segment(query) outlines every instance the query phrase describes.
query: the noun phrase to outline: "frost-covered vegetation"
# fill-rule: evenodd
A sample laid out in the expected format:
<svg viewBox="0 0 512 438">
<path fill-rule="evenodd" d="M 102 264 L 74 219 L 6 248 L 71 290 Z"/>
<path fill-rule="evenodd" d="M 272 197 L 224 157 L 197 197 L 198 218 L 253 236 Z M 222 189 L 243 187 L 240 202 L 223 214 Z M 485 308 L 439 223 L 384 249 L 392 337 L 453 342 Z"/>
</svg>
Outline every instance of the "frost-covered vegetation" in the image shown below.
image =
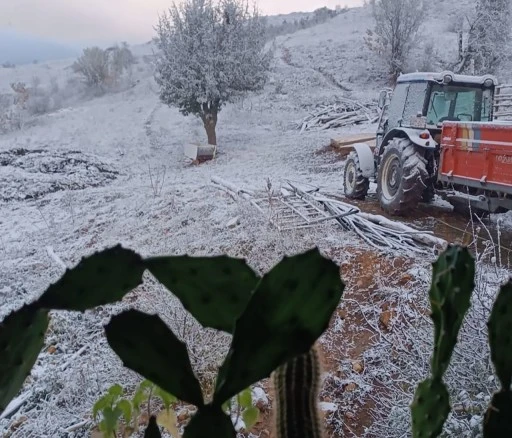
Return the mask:
<svg viewBox="0 0 512 438">
<path fill-rule="evenodd" d="M 125 79 L 123 75 L 131 76 L 132 66 L 134 63 L 134 58 L 127 44 L 123 43 L 122 47 L 114 46 L 105 50 L 98 47 L 93 47 L 84 49 L 83 53 L 72 66 L 73 71 L 81 76 L 87 87 L 92 88 L 99 92 L 105 92 L 108 88 L 113 89 L 119 86 L 119 82 Z"/>
<path fill-rule="evenodd" d="M 185 115 L 192 114 L 202 119 L 208 138 L 208 144 L 217 145 L 216 130 L 218 115 L 224 105 L 242 97 L 248 93 L 261 90 L 266 83 L 272 53 L 265 48 L 265 23 L 260 18 L 257 11 L 251 11 L 247 0 L 223 0 L 216 4 L 211 0 L 188 0 L 173 7 L 160 18 L 157 28 L 157 46 L 159 50 L 156 63 L 156 80 L 160 87 L 160 98 L 162 102 L 177 107 Z"/>
</svg>

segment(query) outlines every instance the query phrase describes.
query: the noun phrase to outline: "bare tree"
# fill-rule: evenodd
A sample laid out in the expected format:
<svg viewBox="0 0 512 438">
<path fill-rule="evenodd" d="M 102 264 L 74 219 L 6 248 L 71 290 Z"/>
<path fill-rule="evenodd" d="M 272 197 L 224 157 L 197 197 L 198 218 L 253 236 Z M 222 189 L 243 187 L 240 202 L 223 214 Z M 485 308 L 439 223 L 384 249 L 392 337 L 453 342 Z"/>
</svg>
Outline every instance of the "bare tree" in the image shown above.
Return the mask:
<svg viewBox="0 0 512 438">
<path fill-rule="evenodd" d="M 366 40 L 368 47 L 373 51 L 379 54 L 384 59 L 388 66 L 389 72 L 394 80 L 402 72 L 406 63 L 408 54 L 413 46 L 420 26 L 424 17 L 425 5 L 424 0 L 370 0 L 375 24 L 374 30 L 368 30 Z"/>
<path fill-rule="evenodd" d="M 511 38 L 510 20 L 511 16 L 510 0 L 478 0 L 474 17 L 466 17 L 465 21 L 460 24 L 458 31 L 458 46 L 459 58 L 452 68 L 459 73 L 464 72 L 474 74 L 497 74 L 506 53 L 506 49 Z"/>
<path fill-rule="evenodd" d="M 160 87 L 160 100 L 166 104 L 178 107 L 184 115 L 193 114 L 201 118 L 207 134 L 209 144 L 216 145 L 216 127 L 218 114 L 223 105 L 251 91 L 260 90 L 266 82 L 272 54 L 265 50 L 266 37 L 265 24 L 255 9 L 251 11 L 246 0 L 187 0 L 172 6 L 168 13 L 161 17 L 156 28 L 158 49 L 156 79 Z"/>
</svg>

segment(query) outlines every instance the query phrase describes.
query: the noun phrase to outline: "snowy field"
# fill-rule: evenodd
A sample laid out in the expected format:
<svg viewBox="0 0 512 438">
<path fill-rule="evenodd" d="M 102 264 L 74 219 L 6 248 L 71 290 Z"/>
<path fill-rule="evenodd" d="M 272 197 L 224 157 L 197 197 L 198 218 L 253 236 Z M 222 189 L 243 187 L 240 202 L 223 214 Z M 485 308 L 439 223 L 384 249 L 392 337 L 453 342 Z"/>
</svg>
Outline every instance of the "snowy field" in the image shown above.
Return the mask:
<svg viewBox="0 0 512 438">
<path fill-rule="evenodd" d="M 342 266 L 348 286 L 346 308 L 323 340 L 331 364 L 322 397 L 326 405 L 326 419 L 333 434 L 352 431 L 352 436 L 386 436 L 373 423 L 368 400 L 374 400 L 373 407 L 395 403 L 396 409 L 391 420 L 401 427 L 407 422 L 403 395 L 381 376 L 389 374 L 390 361 L 378 358 L 396 352 L 381 337 L 395 343 L 397 335 L 377 327 L 390 304 L 397 319 L 405 315 L 414 319 L 414 302 L 425 304 L 432 258 L 404 253 L 376 254 L 355 235 L 330 224 L 303 231 L 279 232 L 268 223 L 267 218 L 246 202 L 233 198 L 211 185 L 213 175 L 243 187 L 262 191 L 269 183 L 277 188 L 287 179 L 312 184 L 333 195 L 342 196 L 343 162 L 327 146 L 331 138 L 356 133 L 374 133 L 375 125 L 363 125 L 340 130 L 300 134 L 293 125 L 307 114 L 307 106 L 334 101 L 337 95 L 363 99 L 375 99 L 382 82 L 372 82 L 371 55 L 354 42 L 370 22 L 367 10 L 357 8 L 315 28 L 278 38 L 271 78 L 264 91 L 222 109 L 218 127 L 219 152 L 214 161 L 194 166 L 183 155 L 184 144 L 206 141 L 201 121 L 160 104 L 150 65 L 141 56 L 149 53 L 149 46 L 140 47 L 134 73 L 137 85 L 125 91 L 91 99 L 33 119 L 23 130 L 0 136 L 0 318 L 38 296 L 63 273 L 63 265 L 70 267 L 96 250 L 120 243 L 144 255 L 184 254 L 199 255 L 225 254 L 246 258 L 253 267 L 263 273 L 285 256 L 316 246 Z M 228 340 L 219 335 L 203 331 L 184 317 L 184 311 L 151 277 L 121 303 L 83 314 L 53 313 L 44 350 L 23 390 L 25 402 L 11 418 L 0 419 L 1 437 L 89 437 L 91 408 L 100 394 L 115 382 L 132 389 L 141 379 L 123 367 L 103 338 L 102 326 L 112 314 L 128 306 L 159 314 L 172 328 L 185 328 L 183 337 L 197 346 L 193 360 L 196 373 L 207 381 L 227 350 Z M 68 61 L 0 70 L 0 91 L 7 92 L 11 81 L 28 81 L 37 74 L 45 84 L 54 76 L 63 84 L 71 74 Z M 479 280 L 484 296 L 492 295 L 507 272 L 482 266 Z M 399 363 L 406 372 L 412 367 L 418 381 L 428 370 L 428 349 L 417 354 L 421 364 Z M 486 399 L 479 389 L 466 386 L 459 397 L 481 407 Z M 478 428 L 471 414 L 462 425 L 452 421 L 453 436 L 478 436 L 461 434 Z M 375 333 L 369 337 L 355 327 L 365 320 L 375 322 Z M 356 422 L 358 412 L 365 412 L 365 429 L 349 429 Z M 364 374 L 349 365 L 356 359 L 365 363 Z M 377 383 L 394 389 L 379 398 Z M 231 228 L 227 223 L 238 217 L 239 224 Z M 480 369 L 484 380 L 493 372 Z M 352 338 L 343 346 L 346 333 Z M 340 83 L 352 91 L 342 91 Z M 431 342 L 425 334 L 425 346 Z"/>
</svg>

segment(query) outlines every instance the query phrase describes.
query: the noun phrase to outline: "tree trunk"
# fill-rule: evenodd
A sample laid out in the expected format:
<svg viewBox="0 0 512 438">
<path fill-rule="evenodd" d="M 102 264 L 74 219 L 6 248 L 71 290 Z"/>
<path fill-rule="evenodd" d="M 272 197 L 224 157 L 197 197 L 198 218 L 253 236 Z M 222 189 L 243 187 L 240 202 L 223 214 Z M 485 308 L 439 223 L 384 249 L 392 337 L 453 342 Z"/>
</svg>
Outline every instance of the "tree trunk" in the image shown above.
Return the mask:
<svg viewBox="0 0 512 438">
<path fill-rule="evenodd" d="M 217 145 L 216 132 L 216 125 L 214 122 L 210 121 L 203 121 L 204 125 L 207 135 L 208 140 L 208 144 L 216 146 Z"/>
<path fill-rule="evenodd" d="M 210 103 L 208 104 L 203 104 L 203 113 L 201 116 L 207 135 L 208 139 L 208 144 L 216 146 L 217 145 L 216 130 L 217 119 L 218 109 L 215 104 Z"/>
</svg>

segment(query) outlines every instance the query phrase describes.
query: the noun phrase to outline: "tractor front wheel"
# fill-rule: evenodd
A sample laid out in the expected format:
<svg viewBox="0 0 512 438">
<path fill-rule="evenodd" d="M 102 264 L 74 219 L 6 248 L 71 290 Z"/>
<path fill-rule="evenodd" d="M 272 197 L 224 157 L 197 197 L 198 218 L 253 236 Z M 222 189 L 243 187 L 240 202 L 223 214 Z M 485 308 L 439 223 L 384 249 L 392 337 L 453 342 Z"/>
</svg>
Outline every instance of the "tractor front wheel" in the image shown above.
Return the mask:
<svg viewBox="0 0 512 438">
<path fill-rule="evenodd" d="M 358 156 L 356 152 L 351 152 L 348 156 L 345 164 L 344 179 L 344 187 L 346 196 L 351 199 L 365 199 L 369 189 L 369 179 L 363 176 L 360 165 Z"/>
<path fill-rule="evenodd" d="M 410 140 L 403 138 L 394 138 L 389 142 L 385 148 L 381 159 L 378 173 L 377 188 L 377 194 L 381 207 L 388 213 L 394 215 L 403 215 L 416 207 L 422 198 L 426 187 L 426 183 L 428 176 L 425 159 L 417 148 Z"/>
</svg>

